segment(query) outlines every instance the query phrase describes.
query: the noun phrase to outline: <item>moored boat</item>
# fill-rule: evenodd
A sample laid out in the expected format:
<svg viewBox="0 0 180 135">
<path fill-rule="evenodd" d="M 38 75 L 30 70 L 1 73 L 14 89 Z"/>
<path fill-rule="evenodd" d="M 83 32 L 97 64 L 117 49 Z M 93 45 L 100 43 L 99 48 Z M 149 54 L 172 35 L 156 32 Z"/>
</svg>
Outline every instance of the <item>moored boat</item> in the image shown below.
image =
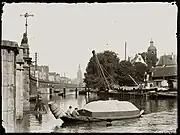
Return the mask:
<svg viewBox="0 0 180 135">
<path fill-rule="evenodd" d="M 135 106 L 130 102 L 126 101 L 111 100 L 107 100 L 105 101 L 94 101 L 87 104 L 80 110 L 79 111 L 80 114 L 84 116 L 87 116 L 99 119 L 101 119 L 108 120 L 106 119 L 115 120 L 130 118 L 140 117 L 142 112 Z M 84 111 L 84 115 L 83 113 Z"/>
<path fill-rule="evenodd" d="M 84 90 L 80 90 L 79 93 L 79 95 L 86 95 L 87 93 L 88 92 Z"/>
</svg>

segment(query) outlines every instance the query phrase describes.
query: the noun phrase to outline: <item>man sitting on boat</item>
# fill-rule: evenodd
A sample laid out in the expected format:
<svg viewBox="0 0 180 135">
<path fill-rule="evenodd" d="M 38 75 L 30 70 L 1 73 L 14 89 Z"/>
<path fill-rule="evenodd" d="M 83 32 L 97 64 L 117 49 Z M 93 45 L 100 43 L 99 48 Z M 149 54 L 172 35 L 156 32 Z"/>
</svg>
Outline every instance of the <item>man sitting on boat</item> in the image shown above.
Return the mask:
<svg viewBox="0 0 180 135">
<path fill-rule="evenodd" d="M 71 111 L 72 107 L 73 106 L 69 106 L 68 110 L 66 111 L 66 115 L 70 116 L 71 118 L 72 114 L 72 109 Z"/>
<path fill-rule="evenodd" d="M 78 108 L 75 108 L 72 113 L 72 116 L 75 117 L 79 116 L 79 113 L 77 112 Z"/>
</svg>

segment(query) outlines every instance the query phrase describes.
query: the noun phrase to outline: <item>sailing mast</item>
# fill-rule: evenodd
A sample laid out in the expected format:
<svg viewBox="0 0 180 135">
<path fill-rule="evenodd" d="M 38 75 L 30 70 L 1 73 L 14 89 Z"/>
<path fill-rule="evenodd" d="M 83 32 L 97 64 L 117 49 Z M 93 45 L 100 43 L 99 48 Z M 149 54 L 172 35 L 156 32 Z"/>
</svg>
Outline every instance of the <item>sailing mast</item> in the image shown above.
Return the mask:
<svg viewBox="0 0 180 135">
<path fill-rule="evenodd" d="M 99 67 L 104 78 L 106 83 L 107 83 L 109 91 L 110 89 L 110 87 L 108 82 L 103 71 L 100 63 L 98 59 L 96 53 L 95 55 L 95 50 L 92 51 L 93 55 L 94 56 L 95 56 L 97 63 Z"/>
</svg>

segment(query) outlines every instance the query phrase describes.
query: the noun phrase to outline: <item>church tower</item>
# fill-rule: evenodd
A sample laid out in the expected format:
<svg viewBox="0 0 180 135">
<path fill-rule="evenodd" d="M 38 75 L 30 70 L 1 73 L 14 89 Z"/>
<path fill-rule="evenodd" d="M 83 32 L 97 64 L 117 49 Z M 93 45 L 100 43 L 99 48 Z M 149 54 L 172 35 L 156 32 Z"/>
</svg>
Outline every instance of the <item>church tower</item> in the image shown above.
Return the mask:
<svg viewBox="0 0 180 135">
<path fill-rule="evenodd" d="M 155 46 L 154 47 L 154 43 L 151 38 L 150 45 L 150 47 L 149 45 L 147 52 L 150 54 L 158 56 L 157 55 L 157 50 Z"/>
<path fill-rule="evenodd" d="M 80 67 L 80 63 L 79 65 L 78 72 L 77 71 L 77 76 L 78 84 L 81 85 L 82 85 L 83 81 L 82 76 L 82 72 Z"/>
<path fill-rule="evenodd" d="M 156 63 L 158 59 L 157 58 L 157 50 L 155 46 L 154 47 L 154 43 L 151 38 L 150 45 L 149 47 L 148 47 L 146 59 L 147 59 L 147 63 L 149 71 L 150 78 L 151 80 L 151 69 L 156 66 Z"/>
</svg>

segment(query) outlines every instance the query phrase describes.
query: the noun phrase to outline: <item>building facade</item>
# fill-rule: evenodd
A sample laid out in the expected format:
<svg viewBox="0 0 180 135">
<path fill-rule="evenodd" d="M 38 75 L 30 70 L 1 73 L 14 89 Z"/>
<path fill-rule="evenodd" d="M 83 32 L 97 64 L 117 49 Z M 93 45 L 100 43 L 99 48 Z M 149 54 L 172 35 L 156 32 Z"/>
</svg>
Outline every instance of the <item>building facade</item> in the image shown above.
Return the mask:
<svg viewBox="0 0 180 135">
<path fill-rule="evenodd" d="M 161 56 L 158 62 L 157 63 L 156 68 L 155 66 L 152 70 L 152 79 L 154 82 L 155 86 L 162 87 L 169 87 L 170 89 L 173 88 L 177 88 L 177 61 L 176 56 L 172 54 L 173 55 L 165 55 Z"/>
<path fill-rule="evenodd" d="M 49 77 L 48 75 L 49 81 L 53 81 L 54 82 L 56 78 L 56 73 L 54 72 L 49 72 Z"/>
<path fill-rule="evenodd" d="M 45 65 L 40 65 L 42 66 L 37 66 L 37 69 L 39 73 L 39 79 L 46 80 L 46 82 L 49 78 L 49 67 Z"/>
</svg>

